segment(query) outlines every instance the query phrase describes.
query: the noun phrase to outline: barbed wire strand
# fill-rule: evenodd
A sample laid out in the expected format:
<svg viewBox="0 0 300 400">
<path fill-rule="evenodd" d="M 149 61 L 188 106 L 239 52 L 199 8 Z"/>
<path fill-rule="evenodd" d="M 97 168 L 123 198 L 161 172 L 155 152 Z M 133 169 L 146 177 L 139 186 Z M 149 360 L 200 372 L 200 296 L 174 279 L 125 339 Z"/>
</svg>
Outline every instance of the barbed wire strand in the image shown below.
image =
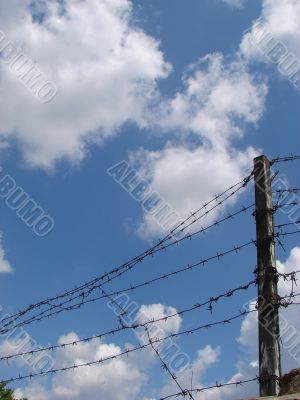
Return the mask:
<svg viewBox="0 0 300 400">
<path fill-rule="evenodd" d="M 177 316 L 181 316 L 186 314 L 203 308 L 208 306 L 207 310 L 211 313 L 213 312 L 213 305 L 218 303 L 222 299 L 230 298 L 239 292 L 248 290 L 252 286 L 256 284 L 257 280 L 256 279 L 245 284 L 229 290 L 202 302 L 185 309 L 183 309 L 166 316 L 158 318 L 153 318 L 149 320 L 142 323 L 136 323 L 127 326 L 123 323 L 121 326 L 100 334 L 70 342 L 56 345 L 53 345 L 15 354 L 0 357 L 0 361 L 7 361 L 13 358 L 24 356 L 47 351 L 53 351 L 57 349 L 64 348 L 76 345 L 80 343 L 89 342 L 96 339 L 100 339 L 106 336 L 113 335 L 123 331 L 131 329 L 135 330 L 139 328 L 144 328 L 152 324 L 160 322 L 165 322 L 172 318 Z"/>
<path fill-rule="evenodd" d="M 44 319 L 51 316 L 59 314 L 65 310 L 69 311 L 73 309 L 77 309 L 81 307 L 86 304 L 108 297 L 107 295 L 96 297 L 96 299 L 84 300 L 84 298 L 88 297 L 92 292 L 100 288 L 105 284 L 110 282 L 114 279 L 120 275 L 116 275 L 116 276 L 107 280 L 100 284 L 95 285 L 87 290 L 85 292 L 84 290 L 74 296 L 70 298 L 65 301 L 58 304 L 52 304 L 49 302 L 50 307 L 30 318 L 25 321 L 30 321 L 29 323 L 39 320 L 38 316 L 46 315 Z M 253 204 L 246 207 L 245 206 L 241 209 L 234 213 L 228 215 L 220 220 L 216 221 L 204 228 L 203 227 L 196 232 L 192 233 L 176 242 L 173 242 L 165 246 L 165 248 L 178 243 L 179 241 L 191 239 L 194 236 L 203 233 L 203 234 L 209 229 L 215 226 L 219 226 L 220 224 L 232 219 L 236 216 L 245 212 L 246 212 L 254 206 Z M 62 307 L 72 302 L 77 299 L 81 299 L 82 300 L 71 307 L 73 308 L 66 307 Z M 11 321 L 1 326 L 0 332 L 6 332 L 5 328 L 11 325 L 12 323 Z M 60 309 L 60 311 L 51 313 L 51 311 L 56 309 Z M 17 318 L 13 320 L 15 322 Z M 58 296 L 57 300 L 60 298 Z M 17 325 L 18 327 L 22 325 Z M 15 328 L 15 325 L 12 327 Z"/>
<path fill-rule="evenodd" d="M 251 240 L 247 242 L 240 245 L 235 246 L 223 252 L 218 252 L 214 255 L 203 259 L 193 264 L 189 264 L 186 266 L 162 275 L 158 277 L 152 279 L 140 284 L 133 286 L 124 290 L 119 290 L 108 294 L 111 296 L 120 294 L 126 291 L 132 291 L 138 288 L 149 285 L 155 282 L 190 271 L 200 266 L 204 267 L 208 263 L 214 260 L 220 260 L 221 258 L 230 254 L 238 254 L 239 251 L 251 245 L 256 245 L 256 240 Z M 34 322 L 41 321 L 45 319 L 61 313 L 65 311 L 69 311 L 76 310 L 82 307 L 87 304 L 92 303 L 99 300 L 107 297 L 107 295 L 102 295 L 97 297 L 90 299 L 85 300 L 83 296 L 81 301 L 73 305 L 67 306 L 69 307 L 64 307 L 66 302 L 62 303 L 52 306 L 54 308 L 51 309 L 43 311 L 28 319 L 13 325 L 13 327 L 8 326 L 4 326 L 0 329 L 0 333 L 4 334 L 14 329 L 27 325 L 29 325 Z M 54 309 L 57 311 L 52 311 Z"/>
<path fill-rule="evenodd" d="M 291 193 L 295 193 L 300 192 L 300 188 L 290 188 L 286 189 L 278 189 L 271 192 L 275 194 L 278 193 L 276 194 Z"/>
<path fill-rule="evenodd" d="M 129 356 L 128 355 L 134 352 L 147 348 L 151 345 L 148 343 L 141 345 L 110 356 L 94 361 L 87 362 L 83 363 L 75 364 L 69 366 L 42 371 L 25 375 L 21 375 L 11 378 L 0 381 L 0 383 L 4 383 L 8 384 L 16 381 L 20 381 L 26 379 L 31 379 L 40 376 L 44 376 L 60 372 L 64 372 L 77 369 L 83 367 L 103 364 L 104 362 L 114 360 L 125 355 Z M 258 310 L 250 310 L 248 311 L 242 311 L 238 314 L 232 317 L 215 322 L 210 323 L 186 330 L 179 332 L 170 334 L 162 338 L 158 338 L 152 339 L 152 343 L 154 344 L 163 342 L 169 339 L 173 339 L 177 337 L 188 335 L 198 332 L 205 329 L 209 329 L 221 325 L 226 325 L 244 316 L 252 313 Z"/>
<path fill-rule="evenodd" d="M 293 222 L 280 224 L 274 226 L 274 228 L 276 228 L 280 229 L 284 227 L 293 225 L 298 224 L 300 223 L 300 219 L 294 221 Z"/>
<path fill-rule="evenodd" d="M 290 156 L 281 157 L 277 157 L 270 161 L 271 166 L 272 165 L 276 163 L 285 162 L 293 161 L 298 160 L 300 160 L 300 156 L 299 155 L 295 155 L 291 154 Z"/>
<path fill-rule="evenodd" d="M 1 357 L 0 361 L 8 361 L 13 358 L 20 357 L 37 353 L 49 351 L 53 351 L 57 349 L 65 349 L 66 347 L 75 346 L 81 343 L 86 343 L 96 339 L 100 339 L 109 335 L 113 335 L 118 332 L 130 329 L 137 330 L 135 329 L 148 327 L 148 325 L 163 321 L 166 321 L 174 317 L 203 307 L 209 303 L 216 303 L 221 297 L 232 297 L 234 290 L 230 290 L 224 294 L 210 299 L 210 300 L 185 310 L 179 311 L 168 316 L 149 320 L 142 323 L 135 324 L 128 326 L 125 325 L 104 333 L 87 338 L 81 339 L 66 343 L 36 349 L 29 351 Z M 207 328 L 208 329 L 219 325 L 223 325 L 231 322 L 241 317 L 258 311 L 257 309 L 241 311 L 233 317 L 210 323 L 176 333 L 172 333 L 162 338 L 158 338 L 152 339 L 152 343 L 160 343 L 172 338 L 190 334 Z M 76 366 L 75 367 L 99 364 L 109 360 L 115 359 L 124 355 L 149 347 L 150 343 L 148 343 L 125 351 L 113 356 Z M 298 305 L 298 303 L 291 300 L 291 298 L 295 298 L 300 296 L 300 293 L 290 293 L 289 295 L 283 296 L 278 296 L 278 301 L 273 303 L 275 305 L 286 308 L 292 305 Z M 72 369 L 73 367 L 64 368 L 52 370 L 35 374 L 31 374 L 21 377 L 12 378 L 4 381 L 0 381 L 0 383 L 4 382 L 8 383 L 16 380 L 20 380 L 43 375 Z M 251 285 L 250 281 L 249 284 L 236 289 L 235 291 L 244 290 Z M 289 303 L 282 303 L 282 300 L 289 298 Z M 210 306 L 207 310 L 211 310 Z M 280 274 L 283 275 L 290 275 L 288 274 Z"/>
<path fill-rule="evenodd" d="M 193 217 L 194 219 L 178 231 L 177 230 L 177 234 L 185 230 L 197 222 L 198 222 L 198 220 L 206 216 L 211 212 L 222 205 L 229 199 L 232 197 L 242 189 L 246 186 L 244 184 L 239 187 L 231 192 L 222 200 L 217 201 L 217 204 L 212 207 L 201 214 L 197 217 L 194 217 L 194 214 L 196 213 L 192 213 L 190 217 L 187 218 L 190 219 Z"/>
<path fill-rule="evenodd" d="M 145 327 L 145 329 L 148 339 L 150 345 L 152 349 L 159 359 L 161 361 L 163 369 L 169 374 L 171 378 L 175 383 L 177 385 L 181 392 L 180 393 L 185 397 L 188 395 L 190 399 L 195 400 L 192 394 L 189 390 L 183 388 L 179 382 L 177 376 L 173 373 L 172 372 L 168 366 L 167 363 L 165 363 L 160 354 L 157 348 L 155 348 L 152 342 L 152 340 L 149 334 L 147 327 Z"/>
<path fill-rule="evenodd" d="M 286 203 L 282 203 L 278 202 L 273 208 L 275 212 L 279 209 L 285 207 L 300 205 L 300 201 L 296 201 L 294 202 Z"/>
<path fill-rule="evenodd" d="M 216 201 L 224 195 L 229 192 L 231 192 L 230 195 L 220 202 L 217 202 L 216 206 L 215 206 L 210 210 L 212 211 L 216 207 L 221 205 L 227 200 L 241 190 L 246 187 L 251 180 L 254 176 L 254 170 L 252 170 L 250 174 L 237 183 L 238 184 L 233 185 L 224 191 L 219 195 L 216 195 L 213 199 L 206 203 L 193 213 L 183 221 L 176 226 L 169 232 L 169 236 L 173 236 L 173 235 L 180 227 L 197 214 L 203 210 L 207 208 L 208 205 Z M 238 186 L 239 186 L 237 190 L 231 191 Z"/>
<path fill-rule="evenodd" d="M 299 234 L 300 232 L 300 230 L 294 230 L 296 231 L 286 232 L 279 232 L 274 235 L 277 237 L 283 237 L 292 235 Z"/>
<path fill-rule="evenodd" d="M 92 280 L 59 295 L 48 298 L 34 304 L 29 305 L 27 308 L 16 313 L 6 317 L 0 321 L 2 323 L 7 320 L 8 320 L 12 323 L 22 316 L 36 308 L 39 308 L 50 303 L 51 302 L 71 295 L 79 292 L 112 275 L 115 274 L 124 269 L 127 271 L 137 264 L 143 261 L 147 257 L 151 256 L 159 251 L 165 250 L 163 244 L 172 238 L 176 229 L 174 229 L 162 239 L 158 241 L 158 243 L 140 254 L 134 257 L 128 262 L 124 263 L 108 272 L 106 272 L 100 276 L 95 278 Z M 185 221 L 187 221 L 193 218 L 195 219 L 189 224 L 195 223 L 202 217 L 206 216 L 216 208 L 222 205 L 227 200 L 245 187 L 253 177 L 253 171 L 251 174 L 236 184 L 231 186 L 223 192 L 212 199 L 190 215 Z M 207 206 L 216 201 L 219 202 L 209 210 L 205 211 L 200 217 L 195 218 L 198 213 L 207 208 Z M 230 191 L 232 192 L 224 200 L 218 201 L 217 200 Z M 179 228 L 184 222 L 184 221 L 176 227 Z M 175 240 L 173 244 L 177 244 L 179 242 Z M 181 228 L 182 231 L 188 227 Z M 233 191 L 231 191 L 237 187 L 239 187 Z M 119 273 L 118 277 L 122 275 Z"/>
<path fill-rule="evenodd" d="M 158 351 L 153 344 L 161 341 L 166 340 L 171 337 L 176 337 L 180 335 L 193 333 L 201 329 L 208 328 L 222 324 L 230 323 L 235 319 L 242 316 L 246 315 L 256 310 L 251 311 L 245 311 L 234 317 L 230 318 L 226 320 L 219 321 L 215 323 L 203 325 L 199 327 L 186 331 L 180 332 L 176 334 L 172 334 L 166 337 L 161 339 L 157 339 L 153 340 L 150 336 L 146 325 L 144 328 L 147 333 L 149 341 L 146 345 L 143 345 L 133 349 L 125 350 L 127 351 L 119 354 L 120 355 L 115 355 L 106 359 L 103 359 L 83 364 L 74 364 L 73 366 L 50 370 L 50 371 L 27 375 L 27 376 L 19 376 L 15 378 L 11 378 L 10 380 L 2 381 L 6 383 L 18 380 L 30 378 L 37 376 L 41 376 L 47 374 L 70 370 L 85 366 L 89 366 L 99 364 L 110 359 L 115 359 L 120 356 L 124 354 L 128 354 L 133 351 L 141 350 L 146 347 L 150 346 L 155 352 L 163 364 L 164 367 L 178 386 L 181 392 L 179 393 L 162 398 L 159 400 L 163 400 L 171 397 L 180 396 L 188 396 L 193 399 L 191 392 L 198 393 L 214 388 L 219 388 L 225 386 L 234 385 L 239 385 L 245 383 L 256 381 L 260 381 L 261 377 L 257 377 L 250 380 L 240 381 L 236 382 L 232 382 L 225 384 L 221 384 L 217 383 L 213 386 L 196 389 L 183 389 L 181 385 L 178 383 L 176 378 L 168 368 L 168 367 L 163 361 Z M 300 159 L 300 156 L 293 156 L 274 159 L 271 163 L 274 163 L 286 161 L 291 161 L 295 160 Z M 300 233 L 300 229 L 296 231 L 288 232 L 280 232 L 274 235 L 274 237 L 282 237 L 295 234 Z M 110 298 L 111 294 L 107 294 L 102 288 L 103 297 L 109 298 L 113 303 L 115 303 L 122 311 L 123 309 L 115 300 Z M 291 206 L 295 205 L 300 204 L 300 202 L 292 202 L 294 203 L 282 204 L 278 204 L 276 208 L 287 206 Z M 193 224 L 199 220 L 195 218 L 190 223 L 179 231 L 183 231 Z M 293 277 L 293 276 L 300 271 L 295 271 L 288 274 L 279 274 L 286 277 L 289 276 Z M 82 287 L 86 288 L 93 284 L 91 282 L 101 278 L 98 277 L 94 280 L 89 282 L 82 285 Z M 294 224 L 299 222 L 292 222 L 294 223 L 282 224 L 275 227 L 280 228 Z M 167 236 L 165 240 L 166 241 L 172 238 L 173 234 L 178 228 L 182 223 L 178 227 L 169 233 L 173 232 L 171 236 Z M 298 304 L 300 303 L 291 302 L 287 304 L 279 304 L 285 307 L 292 305 Z M 234 215 L 231 215 L 219 221 L 219 223 L 224 221 L 230 219 Z M 288 296 L 289 298 L 299 296 L 299 294 L 295 294 L 292 290 L 292 293 Z M 225 200 L 217 203 L 217 205 L 212 208 L 212 210 L 217 207 L 223 204 Z M 204 229 L 206 230 L 218 224 L 218 223 L 214 223 Z M 112 274 L 116 273 L 116 269 L 115 269 L 106 274 Z M 204 231 L 202 227 L 202 229 L 193 234 L 193 235 Z M 69 292 L 65 292 L 64 294 L 60 296 L 66 297 Z M 226 254 L 226 253 L 216 255 L 218 258 Z M 57 295 L 53 300 L 49 300 L 48 302 L 59 299 Z M 79 288 L 72 289 L 77 292 L 81 290 Z M 31 305 L 29 310 L 30 312 L 35 305 Z M 188 218 L 195 217 L 195 212 Z M 207 215 L 208 212 L 204 212 L 203 216 Z M 164 240 L 159 242 L 160 247 Z M 162 318 L 164 319 L 172 317 L 170 316 Z M 252 281 L 252 284 L 256 283 L 256 281 Z M 153 323 L 153 321 L 148 321 L 148 323 Z M 128 328 L 130 327 L 122 327 L 122 329 Z M 278 377 L 271 377 L 275 379 L 278 379 Z M 244 181 L 245 185 L 249 182 Z M 135 260 L 139 263 L 141 260 Z M 291 191 L 298 190 L 299 189 L 294 189 Z M 251 241 L 251 243 L 255 243 L 255 241 Z M 239 212 L 234 214 L 235 215 L 239 214 Z M 43 304 L 42 305 L 46 304 L 43 300 Z M 232 196 L 229 194 L 228 198 Z M 216 201 L 218 197 L 217 195 L 215 201 Z M 160 251 L 163 249 L 157 250 L 155 251 Z M 124 268 L 128 268 L 129 266 L 124 267 L 123 263 Z M 279 298 L 283 299 L 284 297 Z M 250 179 L 252 175 L 251 173 Z M 184 239 L 182 238 L 180 241 Z M 28 354 L 32 352 L 28 352 Z"/>
<path fill-rule="evenodd" d="M 249 379 L 241 380 L 232 382 L 224 383 L 218 383 L 217 381 L 215 385 L 199 388 L 189 389 L 184 391 L 184 394 L 180 393 L 176 393 L 159 398 L 159 400 L 166 400 L 175 397 L 179 397 L 181 396 L 186 397 L 188 393 L 189 390 L 189 392 L 198 393 L 202 393 L 209 390 L 216 389 L 220 389 L 224 387 L 237 386 L 235 387 L 241 386 L 244 384 L 255 382 L 259 383 L 262 379 L 266 380 L 267 379 L 280 380 L 280 378 L 276 376 L 272 375 L 272 376 L 257 377 Z"/>
<path fill-rule="evenodd" d="M 0 330 L 0 333 L 6 333 L 10 331 L 15 328 L 30 324 L 36 321 L 40 321 L 46 318 L 51 317 L 65 311 L 69 311 L 81 308 L 84 304 L 92 303 L 101 299 L 109 296 L 103 294 L 102 296 L 86 300 L 82 299 L 81 303 L 77 303 L 68 307 L 63 307 L 61 303 L 52 307 L 59 308 L 59 310 L 46 314 L 49 310 L 44 311 L 26 320 L 14 325 L 12 328 L 3 326 Z M 195 268 L 200 265 L 204 265 L 209 262 L 216 259 L 220 260 L 224 256 L 236 252 L 252 244 L 257 245 L 256 240 L 252 240 L 248 242 L 221 253 L 218 253 L 215 255 L 205 259 L 203 259 L 196 263 L 172 272 L 165 274 L 158 278 L 148 281 L 140 286 L 141 285 L 135 285 L 139 287 L 150 284 L 156 281 L 166 279 L 171 276 L 179 274 Z M 300 230 L 290 232 L 279 232 L 272 236 L 274 239 L 300 233 Z M 120 290 L 110 294 L 111 295 L 116 294 L 120 294 Z M 135 287 L 130 288 L 126 290 L 135 290 Z M 269 237 L 264 240 L 267 240 L 271 237 Z"/>
<path fill-rule="evenodd" d="M 0 381 L 0 383 L 8 384 L 13 382 L 27 379 L 31 379 L 40 376 L 44 376 L 60 372 L 64 372 L 78 369 L 79 368 L 90 366 L 100 365 L 105 362 L 115 360 L 123 356 L 127 356 L 132 353 L 138 351 L 143 350 L 151 346 L 150 342 L 133 348 L 131 348 L 117 354 L 105 357 L 98 360 L 83 363 L 75 364 L 69 366 L 42 371 L 37 373 L 33 373 L 26 375 L 21 375 Z M 165 341 L 169 339 L 173 339 L 180 336 L 189 335 L 200 331 L 204 329 L 209 329 L 221 325 L 226 325 L 240 318 L 258 311 L 255 309 L 253 310 L 246 311 L 241 311 L 236 315 L 232 317 L 225 319 L 216 322 L 210 323 L 186 330 L 176 333 L 172 333 L 162 338 L 156 338 L 152 339 L 152 344 L 160 343 Z M 197 389 L 193 389 L 194 392 Z"/>
</svg>

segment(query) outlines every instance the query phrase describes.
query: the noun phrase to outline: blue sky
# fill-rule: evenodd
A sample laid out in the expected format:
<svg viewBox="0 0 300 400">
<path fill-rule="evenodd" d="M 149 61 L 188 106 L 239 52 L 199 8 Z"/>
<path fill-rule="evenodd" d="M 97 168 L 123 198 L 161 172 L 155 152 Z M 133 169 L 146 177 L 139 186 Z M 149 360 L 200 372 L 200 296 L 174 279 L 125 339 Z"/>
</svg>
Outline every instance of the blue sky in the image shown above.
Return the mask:
<svg viewBox="0 0 300 400">
<path fill-rule="evenodd" d="M 24 55 L 33 60 L 57 89 L 57 95 L 45 104 L 13 74 L 8 63 L 1 60 L 1 110 L 0 135 L 2 176 L 8 174 L 56 223 L 48 235 L 39 238 L 0 198 L 2 245 L 0 276 L 1 305 L 4 311 L 13 313 L 27 305 L 75 286 L 121 264 L 149 246 L 165 233 L 130 195 L 107 174 L 107 169 L 125 159 L 183 218 L 203 203 L 239 180 L 251 169 L 253 156 L 264 153 L 271 158 L 299 151 L 299 91 L 249 42 L 253 22 L 260 17 L 277 41 L 283 42 L 294 56 L 299 58 L 299 3 L 295 0 L 272 0 L 240 2 L 216 0 L 140 0 L 32 1 L 13 0 L 9 3 L 1 1 L 0 29 Z M 83 399 L 88 395 L 101 399 L 153 399 L 176 390 L 150 351 L 119 365 L 91 370 L 90 375 L 81 380 L 73 375 L 16 383 L 17 396 L 26 395 L 31 400 Z M 256 261 L 254 246 L 206 266 L 134 292 L 129 297 L 140 306 L 144 305 L 152 317 L 168 312 L 167 306 L 182 309 L 251 280 Z M 240 377 L 255 376 L 255 338 L 245 346 L 248 330 L 241 331 L 242 318 L 230 325 L 179 339 L 178 344 L 193 362 L 181 378 L 188 385 L 194 372 L 194 386 Z M 205 235 L 148 259 L 132 271 L 109 286 L 112 291 L 141 282 L 255 238 L 255 223 L 250 212 L 211 230 Z M 103 300 L 92 305 L 25 327 L 27 331 L 41 347 L 55 342 L 66 335 L 90 336 L 114 327 L 119 322 Z M 179 330 L 235 315 L 245 303 L 255 297 L 255 288 L 221 303 L 212 315 L 203 310 L 178 319 L 170 329 Z M 249 187 L 229 204 L 202 222 L 203 225 L 254 202 L 253 185 Z M 287 270 L 300 260 L 299 238 L 291 237 L 286 242 L 286 254 L 278 248 L 278 258 Z M 72 352 L 53 355 L 56 366 L 94 358 L 96 348 L 88 347 L 79 354 Z M 299 165 L 277 165 L 290 187 L 299 187 Z M 126 343 L 138 344 L 135 333 L 105 338 L 98 351 L 106 344 L 124 349 Z M 21 361 L 10 366 L 0 365 L 0 375 L 4 378 L 31 371 L 31 367 Z M 225 392 L 222 399 L 255 392 L 255 387 L 250 387 L 249 392 Z M 10 353 L 9 341 L 3 337 L 0 347 L 3 354 Z M 285 359 L 285 370 L 296 365 L 288 355 Z M 115 380 L 114 390 L 101 382 L 102 376 L 105 381 Z M 205 399 L 218 399 L 219 394 L 210 392 Z M 150 307 L 154 304 L 162 305 L 161 311 Z M 279 214 L 278 218 L 286 222 L 288 216 Z M 30 18 L 34 8 L 36 19 Z M 250 29 L 247 37 L 242 33 Z"/>
</svg>

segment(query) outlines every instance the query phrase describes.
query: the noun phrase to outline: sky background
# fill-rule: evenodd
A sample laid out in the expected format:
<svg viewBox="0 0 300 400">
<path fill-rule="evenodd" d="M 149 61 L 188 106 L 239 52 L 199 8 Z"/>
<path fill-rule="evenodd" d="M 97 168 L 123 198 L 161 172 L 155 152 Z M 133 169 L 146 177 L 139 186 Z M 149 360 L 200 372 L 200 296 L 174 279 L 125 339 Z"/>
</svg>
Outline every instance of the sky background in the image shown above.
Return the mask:
<svg viewBox="0 0 300 400">
<path fill-rule="evenodd" d="M 0 30 L 41 68 L 58 89 L 57 97 L 44 105 L 23 85 L 2 60 L 0 67 L 0 149 L 2 176 L 8 173 L 55 222 L 53 230 L 46 237 L 38 237 L 0 197 L 1 224 L 0 286 L 2 313 L 13 313 L 32 303 L 80 284 L 125 262 L 157 241 L 165 232 L 106 171 L 125 159 L 182 218 L 245 176 L 251 171 L 253 157 L 262 153 L 273 159 L 278 155 L 299 154 L 299 116 L 300 92 L 251 43 L 251 27 L 259 17 L 275 38 L 285 44 L 291 53 L 299 58 L 300 8 L 298 0 L 229 1 L 213 0 L 72 0 L 58 1 L 0 0 Z M 96 398 L 100 400 L 155 399 L 178 390 L 162 370 L 160 363 L 150 350 L 106 365 L 13 384 L 18 399 L 25 395 L 31 400 L 51 400 Z M 232 379 L 247 379 L 257 375 L 256 320 L 247 317 L 231 324 L 182 338 L 176 342 L 192 361 L 187 369 L 179 376 L 185 387 L 198 387 Z M 252 245 L 240 252 L 191 271 L 133 292 L 130 297 L 150 318 L 170 314 L 170 307 L 179 310 L 251 281 L 256 262 L 256 249 Z M 255 238 L 255 220 L 248 212 L 182 244 L 146 260 L 132 271 L 106 287 L 114 291 L 139 283 L 231 248 Z M 104 300 L 26 327 L 26 331 L 42 346 L 94 335 L 118 326 L 117 319 Z M 139 339 L 133 331 L 51 354 L 56 368 L 92 359 L 123 350 L 127 344 L 137 345 Z M 220 303 L 212 315 L 206 309 L 175 318 L 161 326 L 165 332 L 175 332 L 236 315 L 257 293 L 253 288 Z M 254 188 L 251 182 L 246 189 L 201 222 L 202 226 L 254 202 Z M 293 271 L 300 263 L 299 237 L 292 236 L 285 240 L 285 252 L 279 247 L 277 257 L 282 271 Z M 206 400 L 235 399 L 256 394 L 256 385 L 207 393 L 200 396 Z M 273 166 L 290 187 L 300 187 L 299 165 L 295 162 Z M 4 378 L 32 372 L 32 368 L 23 361 L 0 364 L 0 377 Z M 14 338 L 1 337 L 0 354 L 12 354 L 14 347 Z M 296 308 L 287 311 L 291 324 L 300 329 Z M 300 365 L 285 352 L 284 371 Z M 277 221 L 288 222 L 288 216 L 278 212 Z"/>
</svg>

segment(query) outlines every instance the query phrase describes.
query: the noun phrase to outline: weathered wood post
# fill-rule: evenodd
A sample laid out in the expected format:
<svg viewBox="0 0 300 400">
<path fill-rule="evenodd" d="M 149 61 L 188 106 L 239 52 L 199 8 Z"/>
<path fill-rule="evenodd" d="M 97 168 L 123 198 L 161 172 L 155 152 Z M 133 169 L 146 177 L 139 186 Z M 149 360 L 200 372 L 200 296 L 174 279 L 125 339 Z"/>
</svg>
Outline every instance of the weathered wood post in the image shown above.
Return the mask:
<svg viewBox="0 0 300 400">
<path fill-rule="evenodd" d="M 259 340 L 259 363 L 260 385 L 260 396 L 276 396 L 279 392 L 279 383 L 276 377 L 280 377 L 281 373 L 280 344 L 279 317 L 277 282 L 277 275 L 276 264 L 273 213 L 272 191 L 271 182 L 270 163 L 266 156 L 261 156 L 254 159 L 255 194 L 256 206 L 256 212 L 257 258 L 258 288 L 258 318 Z"/>
</svg>

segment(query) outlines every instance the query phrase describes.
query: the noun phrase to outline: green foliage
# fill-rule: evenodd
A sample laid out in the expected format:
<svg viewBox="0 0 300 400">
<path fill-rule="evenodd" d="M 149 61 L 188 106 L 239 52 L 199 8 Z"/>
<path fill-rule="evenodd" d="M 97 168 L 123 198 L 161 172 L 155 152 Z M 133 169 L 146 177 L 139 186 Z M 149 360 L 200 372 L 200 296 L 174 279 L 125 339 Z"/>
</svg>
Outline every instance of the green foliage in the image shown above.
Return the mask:
<svg viewBox="0 0 300 400">
<path fill-rule="evenodd" d="M 0 400 L 13 400 L 13 391 L 11 389 L 7 389 L 5 383 L 0 383 Z"/>
<path fill-rule="evenodd" d="M 15 400 L 13 396 L 13 390 L 6 388 L 6 384 L 4 383 L 0 383 L 0 400 Z M 28 399 L 24 399 L 22 400 L 26 400 Z"/>
</svg>

